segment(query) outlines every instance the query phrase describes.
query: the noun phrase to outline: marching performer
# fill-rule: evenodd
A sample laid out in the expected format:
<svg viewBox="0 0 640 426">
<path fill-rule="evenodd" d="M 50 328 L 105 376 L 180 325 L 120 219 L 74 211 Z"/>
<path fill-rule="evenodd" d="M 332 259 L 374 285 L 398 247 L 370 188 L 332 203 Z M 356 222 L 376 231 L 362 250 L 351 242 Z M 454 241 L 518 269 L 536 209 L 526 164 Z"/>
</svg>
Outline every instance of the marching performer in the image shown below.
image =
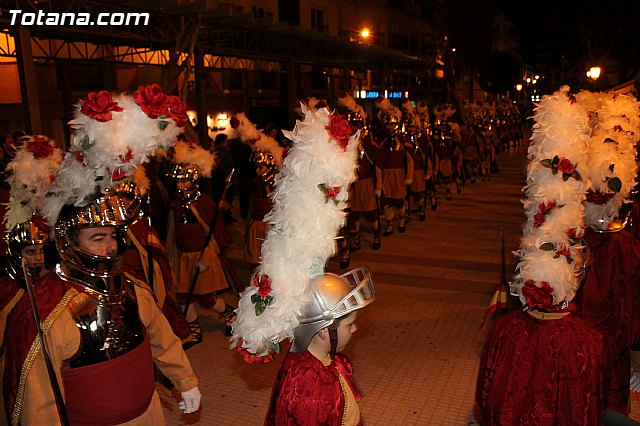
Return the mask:
<svg viewBox="0 0 640 426">
<path fill-rule="evenodd" d="M 42 212 L 49 224 L 54 225 L 56 244 L 61 260 L 56 269 L 35 281 L 33 296 L 37 307 L 32 314 L 30 300 L 24 296 L 16 306 L 8 324 L 6 359 L 3 380 L 5 403 L 11 424 L 35 425 L 50 424 L 164 424 L 162 409 L 154 384 L 153 369 L 154 362 L 182 393 L 181 409 L 186 413 L 198 411 L 200 396 L 195 376 L 178 338 L 173 334 L 149 287 L 119 267 L 125 229 L 138 214 L 140 200 L 134 188 L 125 181 L 131 177 L 136 166 L 158 147 L 166 149 L 173 143 L 180 129 L 177 125 L 186 119 L 185 105 L 176 97 L 164 95 L 158 84 L 139 88 L 134 95 L 113 95 L 105 91 L 90 94 L 77 105 L 73 122 L 74 134 L 71 145 L 43 203 Z M 44 347 L 35 336 L 39 334 L 45 336 Z M 42 319 L 41 323 L 34 321 L 35 313 Z M 114 190 L 121 185 L 130 189 Z"/>
<path fill-rule="evenodd" d="M 348 239 L 348 253 L 359 250 L 361 246 L 360 233 L 362 217 L 372 223 L 373 231 L 372 249 L 377 250 L 381 248 L 380 205 L 379 195 L 382 190 L 382 172 L 377 166 L 377 159 L 380 155 L 379 148 L 372 135 L 367 124 L 367 115 L 363 108 L 347 93 L 343 91 L 337 102 L 348 111 L 346 118 L 354 131 L 360 130 L 358 150 L 358 161 L 356 171 L 357 175 L 349 190 L 349 211 L 347 219 Z"/>
<path fill-rule="evenodd" d="M 381 169 L 382 177 L 382 197 L 386 223 L 385 236 L 393 235 L 394 229 L 394 219 L 398 217 L 399 221 L 398 231 L 402 233 L 406 231 L 405 212 L 405 199 L 407 192 L 406 188 L 413 183 L 414 166 L 412 158 L 408 153 L 399 137 L 402 113 L 398 108 L 392 105 L 388 99 L 381 97 L 376 101 L 376 105 L 380 110 L 380 119 L 384 126 L 381 130 L 381 134 L 377 139 L 381 154 L 377 165 Z"/>
<path fill-rule="evenodd" d="M 584 320 L 602 333 L 607 354 L 604 375 L 604 403 L 606 408 L 628 415 L 629 411 L 629 389 L 631 367 L 629 349 L 640 344 L 640 329 L 637 319 L 640 314 L 640 244 L 632 234 L 624 230 L 628 217 L 619 213 L 635 184 L 638 168 L 635 159 L 637 138 L 640 133 L 640 105 L 632 95 L 582 92 L 576 95 L 577 102 L 586 106 L 591 118 L 589 144 L 589 158 L 582 165 L 581 173 L 586 174 L 585 224 L 587 228 L 584 238 L 590 254 L 590 265 L 577 302 Z M 558 162 L 556 168 L 568 173 L 567 166 Z M 636 363 L 634 369 L 634 377 L 640 370 Z"/>
<path fill-rule="evenodd" d="M 498 319 L 490 331 L 482 355 L 477 381 L 476 400 L 488 424 L 503 425 L 539 424 L 588 425 L 600 424 L 603 411 L 603 370 L 606 360 L 602 334 L 575 314 L 574 299 L 584 276 L 587 258 L 582 237 L 585 224 L 583 200 L 587 177 L 588 137 L 593 128 L 588 125 L 588 110 L 568 94 L 568 87 L 564 86 L 559 92 L 543 97 L 536 111 L 527 181 L 525 207 L 527 219 L 521 244 L 515 280 L 511 284 L 511 291 L 524 304 L 524 310 L 513 311 Z"/>
<path fill-rule="evenodd" d="M 359 396 L 351 378 L 350 366 L 345 358 L 336 353 L 345 347 L 355 329 L 355 311 L 369 304 L 375 297 L 373 282 L 366 268 L 360 268 L 341 276 L 324 273 L 325 262 L 336 250 L 335 238 L 344 221 L 343 209 L 348 199 L 348 187 L 353 179 L 357 156 L 358 134 L 353 135 L 348 122 L 341 116 L 322 108 L 315 112 L 302 108 L 306 115 L 305 121 L 299 121 L 293 131 L 284 134 L 294 142 L 277 180 L 273 210 L 268 217 L 271 224 L 263 249 L 262 261 L 252 280 L 254 284 L 241 295 L 238 319 L 234 326 L 234 341 L 248 362 L 268 362 L 279 350 L 282 339 L 293 339 L 292 349 L 285 357 L 274 388 L 266 425 L 359 424 L 361 418 L 356 401 Z"/>
<path fill-rule="evenodd" d="M 231 244 L 231 237 L 218 208 L 208 195 L 200 193 L 199 179 L 209 177 L 214 166 L 214 154 L 194 144 L 178 141 L 174 147 L 172 162 L 168 175 L 175 179 L 179 198 L 171 210 L 168 223 L 167 242 L 167 250 L 175 275 L 175 290 L 177 301 L 183 307 L 186 319 L 192 331 L 194 344 L 201 343 L 203 336 L 198 317 L 198 306 L 215 310 L 226 325 L 228 334 L 234 318 L 233 310 L 216 293 L 228 287 L 227 281 L 220 258 L 221 252 Z"/>
<path fill-rule="evenodd" d="M 267 224 L 264 219 L 271 210 L 273 206 L 271 198 L 275 183 L 275 177 L 283 162 L 285 151 L 280 145 L 275 138 L 261 131 L 248 119 L 244 113 L 239 113 L 232 119 L 231 126 L 236 130 L 241 141 L 250 146 L 252 150 L 251 161 L 256 171 L 250 206 L 249 219 L 245 233 L 245 259 L 253 272 L 260 262 L 262 244 L 266 237 L 268 228 Z"/>
<path fill-rule="evenodd" d="M 427 134 L 421 130 L 420 121 L 413 106 L 408 98 L 402 98 L 402 107 L 405 112 L 404 121 L 404 144 L 409 156 L 410 154 L 414 167 L 414 171 L 411 185 L 408 186 L 408 192 L 407 199 L 412 198 L 416 209 L 418 213 L 420 222 L 426 220 L 425 201 L 426 185 L 426 181 L 431 179 L 432 168 L 429 170 L 429 143 Z M 411 211 L 407 210 L 406 215 L 408 219 L 411 215 Z M 412 205 L 409 201 L 408 206 Z"/>
</svg>

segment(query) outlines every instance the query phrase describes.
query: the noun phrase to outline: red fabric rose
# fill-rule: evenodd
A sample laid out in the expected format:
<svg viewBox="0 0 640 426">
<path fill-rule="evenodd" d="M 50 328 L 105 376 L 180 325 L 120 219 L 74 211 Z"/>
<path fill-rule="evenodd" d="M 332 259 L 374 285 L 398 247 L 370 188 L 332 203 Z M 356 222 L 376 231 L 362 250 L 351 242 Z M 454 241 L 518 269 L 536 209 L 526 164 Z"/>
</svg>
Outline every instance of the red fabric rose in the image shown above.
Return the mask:
<svg viewBox="0 0 640 426">
<path fill-rule="evenodd" d="M 272 292 L 271 286 L 272 282 L 270 278 L 266 275 L 259 276 L 255 275 L 253 281 L 254 286 L 258 287 L 258 294 L 263 297 L 267 296 Z"/>
<path fill-rule="evenodd" d="M 152 84 L 147 86 L 140 86 L 137 91 L 133 96 L 135 102 L 136 102 L 149 118 L 155 119 L 162 115 L 167 113 L 168 103 L 169 97 L 163 93 L 161 86 L 157 84 Z"/>
<path fill-rule="evenodd" d="M 25 148 L 33 153 L 34 158 L 38 159 L 47 157 L 53 153 L 53 147 L 50 143 L 50 139 L 40 136 L 34 136 L 31 141 L 27 142 Z"/>
<path fill-rule="evenodd" d="M 329 199 L 335 199 L 339 193 L 341 188 L 339 187 L 326 187 L 326 194 Z"/>
<path fill-rule="evenodd" d="M 121 180 L 125 177 L 125 173 L 119 166 L 118 169 L 112 173 L 112 179 L 113 181 L 117 181 Z M 108 171 L 109 171 L 108 167 L 107 170 Z"/>
<path fill-rule="evenodd" d="M 545 281 L 540 282 L 538 287 L 533 280 L 527 280 L 522 289 L 522 293 L 525 298 L 526 304 L 531 309 L 537 309 L 535 308 L 545 309 L 552 306 L 553 302 L 553 288 Z"/>
<path fill-rule="evenodd" d="M 563 255 L 567 257 L 570 257 L 571 255 L 570 247 L 568 246 L 560 246 L 558 250 L 558 254 Z"/>
<path fill-rule="evenodd" d="M 80 112 L 93 119 L 100 122 L 107 122 L 112 120 L 112 111 L 119 112 L 123 110 L 113 99 L 110 92 L 106 91 L 101 91 L 99 92 L 92 92 L 88 93 L 87 98 L 83 99 L 82 102 Z"/>
<path fill-rule="evenodd" d="M 245 362 L 252 364 L 260 364 L 267 363 L 273 360 L 273 356 L 277 353 L 270 348 L 267 355 L 257 355 L 250 352 L 246 349 L 244 349 L 239 346 L 237 348 L 238 352 L 242 354 Z"/>
<path fill-rule="evenodd" d="M 342 147 L 343 151 L 346 151 L 349 139 L 352 136 L 353 132 L 348 122 L 342 115 L 338 114 L 333 114 L 329 116 L 330 120 L 330 123 L 327 129 L 332 137 L 337 140 L 338 144 Z"/>
<path fill-rule="evenodd" d="M 188 119 L 187 111 L 187 107 L 186 103 L 182 102 L 180 98 L 176 96 L 169 96 L 167 106 L 167 111 L 166 115 L 170 118 L 174 119 L 177 126 L 182 126 Z"/>
<path fill-rule="evenodd" d="M 576 227 L 578 228 L 572 228 L 567 231 L 567 236 L 572 239 L 582 238 L 584 235 L 585 230 L 581 227 Z"/>
<path fill-rule="evenodd" d="M 127 148 L 127 151 L 124 156 L 120 155 L 119 158 L 120 160 L 123 164 L 126 163 L 130 162 L 133 157 L 133 156 L 132 152 L 130 148 Z"/>
<path fill-rule="evenodd" d="M 552 209 L 556 207 L 556 202 L 554 199 L 546 204 L 542 203 L 539 206 L 539 210 L 546 213 L 550 211 Z"/>
<path fill-rule="evenodd" d="M 556 167 L 559 171 L 565 174 L 571 175 L 574 171 L 575 167 L 568 158 L 564 158 L 559 161 L 559 162 Z"/>
<path fill-rule="evenodd" d="M 538 212 L 538 213 L 534 215 L 534 222 L 533 226 L 535 227 L 539 227 L 540 226 L 545 222 L 546 216 L 544 212 Z"/>
<path fill-rule="evenodd" d="M 586 194 L 586 201 L 587 201 L 593 204 L 600 205 L 604 204 L 611 200 L 616 194 L 612 192 L 603 193 L 599 191 L 593 191 L 589 190 Z"/>
<path fill-rule="evenodd" d="M 81 153 L 77 153 L 75 156 L 76 161 L 81 164 L 84 166 L 82 167 L 87 167 L 86 163 L 84 161 L 84 157 Z"/>
</svg>

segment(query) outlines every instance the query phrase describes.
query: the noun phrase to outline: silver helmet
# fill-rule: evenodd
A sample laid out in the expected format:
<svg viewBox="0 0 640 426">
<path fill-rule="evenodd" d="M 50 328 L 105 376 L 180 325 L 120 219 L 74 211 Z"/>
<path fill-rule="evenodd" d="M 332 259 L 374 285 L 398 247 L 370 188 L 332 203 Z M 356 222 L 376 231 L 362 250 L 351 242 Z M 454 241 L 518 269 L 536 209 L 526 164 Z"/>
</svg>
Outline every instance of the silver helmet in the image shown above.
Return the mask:
<svg viewBox="0 0 640 426">
<path fill-rule="evenodd" d="M 366 306 L 375 300 L 375 291 L 373 279 L 367 267 L 361 267 L 340 275 L 328 273 L 312 278 L 310 285 L 310 300 L 302 307 L 298 326 L 294 330 L 294 340 L 291 348 L 292 352 L 302 353 L 306 351 L 314 335 L 322 329 L 331 326 L 338 319 Z"/>
<path fill-rule="evenodd" d="M 22 250 L 31 246 L 47 245 L 50 241 L 49 233 L 50 229 L 39 216 L 34 216 L 31 220 L 17 225 L 6 234 L 5 238 L 7 245 L 7 272 L 11 278 L 22 281 L 24 276 L 22 269 Z M 37 276 L 44 265 L 28 265 L 31 275 Z"/>
<path fill-rule="evenodd" d="M 176 179 L 177 182 L 182 181 L 188 181 L 192 184 L 187 188 L 178 189 L 178 191 L 183 200 L 190 201 L 197 199 L 200 194 L 199 187 L 199 180 L 200 174 L 198 168 L 194 165 L 187 165 L 175 163 L 172 163 L 167 173 L 167 176 Z"/>
</svg>

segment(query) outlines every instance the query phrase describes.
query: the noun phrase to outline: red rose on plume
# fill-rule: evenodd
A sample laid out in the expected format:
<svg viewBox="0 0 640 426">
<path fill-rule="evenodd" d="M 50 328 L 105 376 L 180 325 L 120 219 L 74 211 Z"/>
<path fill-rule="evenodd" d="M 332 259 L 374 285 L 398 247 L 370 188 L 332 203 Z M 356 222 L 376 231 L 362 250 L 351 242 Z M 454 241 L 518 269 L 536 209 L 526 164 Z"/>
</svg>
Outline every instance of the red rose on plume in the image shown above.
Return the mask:
<svg viewBox="0 0 640 426">
<path fill-rule="evenodd" d="M 27 143 L 25 148 L 33 153 L 34 158 L 38 159 L 47 157 L 53 153 L 53 146 L 49 143 L 49 139 L 41 136 L 35 136 L 32 140 Z"/>
<path fill-rule="evenodd" d="M 230 120 L 230 124 L 231 128 L 235 129 L 239 127 L 240 123 L 239 119 L 235 118 L 237 117 L 232 117 Z"/>
<path fill-rule="evenodd" d="M 575 167 L 568 158 L 562 158 L 558 163 L 556 167 L 558 171 L 562 172 L 564 174 L 570 175 L 574 172 L 575 168 Z"/>
<path fill-rule="evenodd" d="M 527 280 L 522 289 L 522 293 L 529 308 L 534 309 L 538 308 L 543 309 L 550 307 L 553 303 L 553 288 L 545 281 L 540 282 L 540 288 L 535 284 L 533 280 Z"/>
<path fill-rule="evenodd" d="M 335 199 L 339 193 L 340 191 L 340 187 L 326 187 L 326 193 L 327 197 L 331 199 Z"/>
<path fill-rule="evenodd" d="M 544 212 L 538 212 L 538 213 L 534 215 L 534 222 L 533 226 L 536 227 L 538 227 L 542 225 L 545 221 L 545 219 L 546 217 Z"/>
<path fill-rule="evenodd" d="M 182 102 L 180 98 L 176 96 L 168 96 L 167 111 L 166 115 L 170 118 L 174 119 L 177 126 L 182 126 L 188 119 L 187 112 L 186 114 L 187 107 L 186 103 Z"/>
<path fill-rule="evenodd" d="M 93 119 L 100 122 L 107 122 L 112 120 L 112 112 L 119 112 L 123 110 L 113 99 L 110 92 L 106 91 L 101 91 L 99 92 L 90 92 L 85 99 L 82 100 L 80 112 Z"/>
<path fill-rule="evenodd" d="M 597 205 L 601 205 L 606 203 L 610 201 L 616 194 L 612 192 L 603 193 L 599 191 L 593 191 L 589 190 L 586 195 L 586 201 Z"/>
<path fill-rule="evenodd" d="M 267 296 L 272 292 L 271 286 L 272 282 L 270 278 L 266 275 L 259 276 L 255 275 L 253 281 L 254 286 L 258 287 L 258 294 L 263 297 Z"/>
<path fill-rule="evenodd" d="M 567 257 L 570 257 L 571 255 L 570 247 L 568 246 L 560 246 L 558 250 L 558 254 L 563 255 Z"/>
<path fill-rule="evenodd" d="M 84 161 L 84 157 L 81 153 L 77 153 L 75 156 L 75 160 L 79 163 L 83 165 L 83 167 L 87 167 L 87 165 Z"/>
<path fill-rule="evenodd" d="M 622 127 L 623 126 L 617 125 L 615 125 L 613 129 L 614 131 L 618 132 L 622 132 L 624 131 Z"/>
<path fill-rule="evenodd" d="M 572 228 L 567 231 L 567 236 L 572 239 L 582 238 L 584 235 L 585 230 L 581 227 L 576 227 L 578 228 Z"/>
<path fill-rule="evenodd" d="M 112 173 L 112 180 L 117 181 L 121 180 L 125 177 L 125 173 L 119 166 L 118 169 Z"/>
<path fill-rule="evenodd" d="M 237 348 L 238 352 L 242 354 L 245 362 L 252 364 L 260 364 L 267 363 L 273 360 L 273 358 L 276 353 L 273 349 L 270 348 L 267 355 L 257 355 L 250 352 L 246 349 L 244 349 L 239 346 Z"/>
<path fill-rule="evenodd" d="M 349 139 L 352 136 L 353 132 L 348 122 L 342 115 L 338 114 L 333 114 L 329 116 L 330 120 L 330 123 L 327 129 L 332 137 L 337 140 L 339 145 L 342 147 L 343 151 L 346 151 Z"/>
<path fill-rule="evenodd" d="M 133 154 L 130 148 L 127 148 L 127 151 L 124 156 L 122 155 L 119 156 L 120 161 L 124 164 L 125 163 L 127 163 L 131 161 L 133 157 Z"/>
<path fill-rule="evenodd" d="M 153 84 L 146 86 L 140 86 L 137 91 L 133 96 L 135 102 L 136 102 L 149 118 L 155 119 L 167 113 L 168 101 L 169 97 L 163 93 L 161 86 L 157 84 Z"/>
</svg>

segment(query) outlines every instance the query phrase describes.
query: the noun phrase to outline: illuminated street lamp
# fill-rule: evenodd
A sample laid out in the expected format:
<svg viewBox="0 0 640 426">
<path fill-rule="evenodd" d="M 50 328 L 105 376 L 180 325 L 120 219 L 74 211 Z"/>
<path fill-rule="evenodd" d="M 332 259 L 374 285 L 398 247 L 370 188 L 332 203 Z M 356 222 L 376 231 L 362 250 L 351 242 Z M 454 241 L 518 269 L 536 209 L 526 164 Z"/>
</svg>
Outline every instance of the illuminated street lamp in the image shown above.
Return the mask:
<svg viewBox="0 0 640 426">
<path fill-rule="evenodd" d="M 600 77 L 602 70 L 600 67 L 592 67 L 588 70 L 590 71 L 587 71 L 586 76 L 592 80 L 595 81 Z"/>
<path fill-rule="evenodd" d="M 362 38 L 365 39 L 367 39 L 371 34 L 369 29 L 367 28 L 363 28 L 360 33 Z"/>
<path fill-rule="evenodd" d="M 518 92 L 522 90 L 523 86 L 522 84 L 517 84 L 516 87 L 516 89 Z"/>
</svg>

